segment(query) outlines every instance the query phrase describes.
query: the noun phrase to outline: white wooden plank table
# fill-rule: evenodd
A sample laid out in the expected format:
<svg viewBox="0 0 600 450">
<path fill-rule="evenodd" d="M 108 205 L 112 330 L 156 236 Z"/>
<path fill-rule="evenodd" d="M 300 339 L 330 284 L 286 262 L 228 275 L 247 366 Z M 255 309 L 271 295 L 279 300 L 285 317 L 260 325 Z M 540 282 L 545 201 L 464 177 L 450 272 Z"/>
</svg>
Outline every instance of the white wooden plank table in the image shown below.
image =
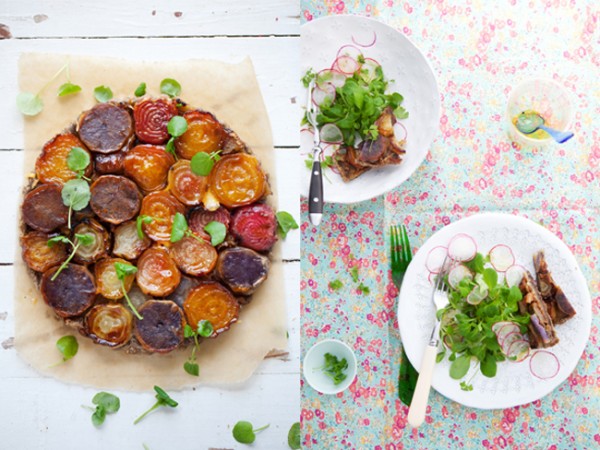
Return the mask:
<svg viewBox="0 0 600 450">
<path fill-rule="evenodd" d="M 231 388 L 200 387 L 172 394 L 181 404 L 174 410 L 159 410 L 134 427 L 132 419 L 154 403 L 153 393 L 114 392 L 121 398 L 121 411 L 108 417 L 100 429 L 92 427 L 89 412 L 80 407 L 90 403 L 96 389 L 66 384 L 38 374 L 21 360 L 12 346 L 14 331 L 13 300 L 14 294 L 13 265 L 18 243 L 16 224 L 19 192 L 22 184 L 23 144 L 23 120 L 14 105 L 17 89 L 17 63 L 20 53 L 28 51 L 112 56 L 137 60 L 176 60 L 205 57 L 234 63 L 251 56 L 273 128 L 280 206 L 299 219 L 299 168 L 297 124 L 301 113 L 296 99 L 299 71 L 299 6 L 296 0 L 231 1 L 136 1 L 106 0 L 102 2 L 59 0 L 49 2 L 0 0 L 0 34 L 11 37 L 0 41 L 0 98 L 4 99 L 0 111 L 0 190 L 3 204 L 0 239 L 0 449 L 142 449 L 144 444 L 151 449 L 195 448 L 247 448 L 233 440 L 230 428 L 239 420 L 249 420 L 258 427 L 270 422 L 270 427 L 258 436 L 254 449 L 286 449 L 288 428 L 299 419 L 299 232 L 290 233 L 283 246 L 285 277 L 285 299 L 288 311 L 289 354 L 287 358 L 265 360 L 247 383 Z"/>
</svg>

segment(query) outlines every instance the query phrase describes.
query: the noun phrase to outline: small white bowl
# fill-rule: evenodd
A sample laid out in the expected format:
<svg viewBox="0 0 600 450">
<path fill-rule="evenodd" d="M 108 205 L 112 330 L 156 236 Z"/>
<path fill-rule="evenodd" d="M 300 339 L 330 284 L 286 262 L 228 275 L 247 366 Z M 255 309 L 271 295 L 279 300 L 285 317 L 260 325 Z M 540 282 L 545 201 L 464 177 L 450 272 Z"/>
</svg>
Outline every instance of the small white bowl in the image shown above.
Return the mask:
<svg viewBox="0 0 600 450">
<path fill-rule="evenodd" d="M 312 346 L 304 358 L 303 369 L 304 378 L 313 389 L 323 394 L 336 394 L 342 392 L 350 386 L 356 376 L 357 370 L 357 361 L 354 353 L 348 345 L 338 340 L 331 339 L 327 339 L 319 342 Z M 321 368 L 324 364 L 325 360 L 324 356 L 327 352 L 341 359 L 345 358 L 348 363 L 348 367 L 344 373 L 348 376 L 342 383 L 335 385 L 332 379 L 325 375 Z"/>
</svg>

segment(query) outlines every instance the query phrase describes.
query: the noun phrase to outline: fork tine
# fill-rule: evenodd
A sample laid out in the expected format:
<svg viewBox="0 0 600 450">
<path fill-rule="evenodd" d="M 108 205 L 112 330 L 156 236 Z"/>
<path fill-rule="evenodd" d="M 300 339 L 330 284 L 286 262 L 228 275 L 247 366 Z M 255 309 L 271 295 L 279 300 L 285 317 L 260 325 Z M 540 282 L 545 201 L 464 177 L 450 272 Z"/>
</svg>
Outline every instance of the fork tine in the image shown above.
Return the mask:
<svg viewBox="0 0 600 450">
<path fill-rule="evenodd" d="M 392 262 L 393 265 L 397 264 L 398 260 L 398 254 L 397 250 L 398 242 L 396 226 L 391 226 L 390 229 L 390 240 L 391 252 L 390 250 Z"/>
<path fill-rule="evenodd" d="M 407 232 L 405 225 L 402 225 L 400 229 L 401 233 L 400 234 L 401 238 L 402 256 L 403 260 L 408 263 L 410 261 L 411 257 L 411 250 Z"/>
<path fill-rule="evenodd" d="M 447 287 L 443 280 L 444 280 L 444 276 L 448 270 L 446 266 L 448 260 L 448 256 L 447 254 L 442 264 L 440 271 L 437 276 L 436 278 L 436 282 L 434 287 L 434 291 L 442 290 L 446 290 L 448 288 Z"/>
</svg>

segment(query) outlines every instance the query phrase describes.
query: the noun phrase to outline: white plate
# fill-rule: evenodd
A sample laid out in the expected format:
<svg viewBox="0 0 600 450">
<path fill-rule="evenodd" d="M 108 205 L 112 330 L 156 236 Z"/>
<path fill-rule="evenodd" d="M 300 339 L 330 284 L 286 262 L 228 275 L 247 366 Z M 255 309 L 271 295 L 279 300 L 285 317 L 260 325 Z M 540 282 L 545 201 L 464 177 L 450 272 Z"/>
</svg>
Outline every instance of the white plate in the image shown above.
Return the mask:
<svg viewBox="0 0 600 450">
<path fill-rule="evenodd" d="M 325 172 L 331 181 L 324 180 L 324 194 L 325 202 L 338 203 L 352 203 L 367 200 L 382 194 L 404 182 L 420 165 L 426 156 L 432 141 L 439 129 L 440 105 L 438 87 L 432 70 L 424 56 L 410 40 L 398 31 L 376 20 L 358 16 L 341 15 L 324 17 L 307 23 L 301 27 L 302 58 L 301 62 L 303 75 L 310 67 L 317 71 L 330 67 L 335 59 L 338 51 L 344 45 L 353 44 L 352 37 L 357 42 L 367 44 L 372 40 L 374 31 L 377 38 L 375 45 L 363 49 L 364 56 L 377 60 L 381 65 L 387 80 L 393 80 L 389 85 L 389 92 L 398 92 L 404 96 L 403 105 L 409 113 L 409 118 L 401 121 L 408 131 L 405 158 L 400 165 L 381 168 L 369 171 L 349 183 L 344 183 L 340 177 L 330 171 Z M 310 154 L 312 147 L 312 135 L 302 132 L 301 141 L 301 151 L 303 155 Z M 302 195 L 308 194 L 310 173 L 307 169 L 302 178 Z M 305 100 L 306 90 L 302 89 L 303 97 Z"/>
<path fill-rule="evenodd" d="M 549 393 L 566 379 L 575 368 L 587 343 L 591 325 L 591 301 L 586 281 L 569 249 L 559 238 L 543 227 L 527 219 L 506 214 L 486 213 L 469 217 L 451 224 L 435 233 L 419 250 L 408 268 L 400 294 L 398 311 L 399 325 L 403 343 L 411 363 L 418 369 L 434 323 L 434 307 L 430 300 L 432 287 L 428 279 L 429 273 L 425 266 L 427 255 L 432 248 L 439 245 L 446 246 L 451 237 L 458 233 L 467 233 L 477 241 L 479 252 L 486 254 L 495 244 L 505 244 L 511 247 L 518 263 L 534 273 L 532 255 L 539 250 L 544 250 L 549 268 L 555 280 L 561 287 L 577 312 L 576 316 L 556 328 L 560 343 L 548 349 L 558 357 L 561 368 L 555 377 L 544 380 L 534 377 L 529 368 L 529 358 L 521 363 L 505 362 L 499 363 L 496 378 L 487 378 L 479 373 L 472 379 L 473 391 L 461 391 L 458 381 L 450 378 L 448 358 L 436 365 L 431 386 L 444 396 L 464 405 L 484 409 L 505 408 L 532 402 Z M 467 378 L 473 373 L 474 367 L 473 363 Z"/>
</svg>

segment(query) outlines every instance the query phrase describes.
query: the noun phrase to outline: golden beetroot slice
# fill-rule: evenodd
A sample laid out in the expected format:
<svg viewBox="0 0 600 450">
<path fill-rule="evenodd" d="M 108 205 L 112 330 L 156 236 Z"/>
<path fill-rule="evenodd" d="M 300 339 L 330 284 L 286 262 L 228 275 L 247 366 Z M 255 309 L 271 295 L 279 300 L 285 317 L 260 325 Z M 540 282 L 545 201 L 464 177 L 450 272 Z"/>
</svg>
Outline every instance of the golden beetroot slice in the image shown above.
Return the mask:
<svg viewBox="0 0 600 450">
<path fill-rule="evenodd" d="M 112 153 L 117 151 L 124 147 L 131 138 L 133 134 L 133 125 L 130 113 L 125 107 L 112 103 L 99 103 L 92 108 L 81 115 L 78 126 L 78 132 L 81 139 L 92 152 L 103 153 Z"/>
<path fill-rule="evenodd" d="M 44 272 L 54 266 L 62 263 L 67 257 L 67 253 L 65 244 L 61 242 L 56 242 L 49 246 L 48 241 L 52 235 L 36 231 L 31 231 L 21 237 L 22 257 L 29 268 L 37 272 Z"/>
<path fill-rule="evenodd" d="M 85 317 L 84 324 L 84 333 L 96 343 L 113 348 L 117 348 L 121 347 L 129 342 L 132 336 L 132 329 L 133 317 L 129 310 L 121 304 L 99 304 L 90 309 Z"/>
<path fill-rule="evenodd" d="M 36 160 L 35 171 L 38 178 L 42 183 L 54 183 L 61 186 L 68 181 L 77 177 L 77 173 L 71 170 L 68 166 L 67 159 L 73 147 L 77 147 L 82 148 L 89 156 L 89 152 L 85 148 L 83 143 L 73 133 L 60 134 L 44 145 L 41 153 Z M 86 169 L 84 174 L 89 177 L 93 169 L 91 163 Z"/>
<path fill-rule="evenodd" d="M 177 154 L 182 158 L 190 160 L 197 152 L 211 153 L 220 149 L 221 142 L 225 136 L 225 130 L 221 123 L 210 113 L 202 111 L 188 111 L 183 116 L 188 123 L 187 130 L 183 135 L 176 139 L 175 143 Z"/>
<path fill-rule="evenodd" d="M 58 275 L 53 281 L 52 278 L 59 267 L 56 266 L 44 272 L 41 281 L 40 289 L 45 302 L 60 316 L 64 318 L 77 316 L 82 314 L 93 305 L 96 295 L 96 287 L 93 276 L 84 266 L 73 264 L 68 264 Z"/>
<path fill-rule="evenodd" d="M 232 233 L 239 241 L 240 245 L 257 251 L 264 252 L 269 250 L 273 246 L 277 239 L 277 222 L 275 213 L 269 205 L 265 204 L 255 204 L 240 208 L 233 213 L 232 220 L 232 224 L 231 229 Z"/>
<path fill-rule="evenodd" d="M 186 208 L 172 195 L 166 191 L 160 191 L 149 194 L 143 200 L 140 215 L 151 217 L 152 221 L 149 223 L 143 223 L 143 230 L 153 241 L 166 241 L 170 239 L 172 224 L 176 213 L 184 213 Z"/>
<path fill-rule="evenodd" d="M 136 279 L 138 285 L 144 294 L 158 297 L 162 297 L 171 294 L 176 288 L 180 281 L 181 275 L 175 263 L 169 254 L 168 250 L 162 247 L 153 247 L 143 252 L 138 261 Z"/>
<path fill-rule="evenodd" d="M 209 176 L 209 188 L 214 194 L 220 203 L 225 206 L 230 208 L 248 205 L 261 199 L 266 192 L 267 183 L 266 178 L 258 160 L 254 156 L 244 153 L 237 153 L 224 156 L 215 164 Z"/>
<path fill-rule="evenodd" d="M 98 178 L 91 186 L 91 196 L 90 205 L 95 214 L 102 220 L 114 224 L 119 224 L 131 219 L 136 216 L 140 209 L 141 199 L 141 194 L 135 183 L 126 177 L 114 175 L 105 175 Z"/>
<path fill-rule="evenodd" d="M 196 276 L 208 275 L 214 268 L 216 264 L 218 256 L 217 252 L 213 246 L 204 240 L 200 240 L 188 235 L 173 245 L 170 250 L 170 255 L 177 265 L 179 269 L 189 275 Z"/>
<path fill-rule="evenodd" d="M 178 110 L 174 101 L 169 99 L 164 99 L 150 99 L 142 100 L 136 103 L 133 110 L 135 126 L 135 133 L 139 139 L 145 143 L 158 145 L 166 142 L 169 137 L 167 127 L 168 123 L 172 117 L 178 114 Z"/>
<path fill-rule="evenodd" d="M 183 305 L 184 310 L 188 323 L 193 329 L 197 329 L 198 323 L 202 320 L 208 320 L 213 326 L 215 336 L 227 330 L 238 319 L 240 307 L 238 302 L 228 290 L 220 284 L 216 282 L 204 282 L 190 291 Z"/>
<path fill-rule="evenodd" d="M 127 261 L 120 258 L 106 258 L 97 262 L 94 268 L 97 287 L 97 292 L 108 300 L 118 300 L 124 297 L 123 290 L 115 268 L 115 263 L 129 264 Z M 136 275 L 133 274 L 124 276 L 123 283 L 126 292 L 128 292 L 132 286 Z"/>
<path fill-rule="evenodd" d="M 180 160 L 169 169 L 168 180 L 169 191 L 182 203 L 186 205 L 199 205 L 206 190 L 207 182 L 207 178 L 193 173 L 190 166 L 190 161 L 184 160 Z"/>
<path fill-rule="evenodd" d="M 256 288 L 266 280 L 270 263 L 268 258 L 252 250 L 241 247 L 237 247 L 223 250 L 219 255 L 216 270 L 219 277 L 234 293 L 245 295 L 249 295 L 253 293 Z"/>
<path fill-rule="evenodd" d="M 163 147 L 151 145 L 138 145 L 130 150 L 124 158 L 123 165 L 125 175 L 134 180 L 141 189 L 146 193 L 162 189 L 166 186 L 169 169 L 174 162 L 173 156 L 165 151 Z"/>
<path fill-rule="evenodd" d="M 38 187 L 28 193 L 25 197 L 22 206 L 22 215 L 24 222 L 32 228 L 36 230 L 48 233 L 59 227 L 66 225 L 69 211 L 68 207 L 64 205 L 61 195 L 61 188 L 52 184 L 46 184 Z"/>
<path fill-rule="evenodd" d="M 224 207 L 220 207 L 214 211 L 207 211 L 204 207 L 200 206 L 190 211 L 188 219 L 188 225 L 194 234 L 210 242 L 211 239 L 209 234 L 203 229 L 207 224 L 214 221 L 223 223 L 227 229 L 229 229 L 231 216 L 228 210 Z"/>
<path fill-rule="evenodd" d="M 139 308 L 139 312 L 144 320 L 135 319 L 134 335 L 139 342 L 146 351 L 158 353 L 167 353 L 177 348 L 183 343 L 185 319 L 182 311 L 174 302 L 166 300 L 149 300 Z"/>
<path fill-rule="evenodd" d="M 93 219 L 85 219 L 75 227 L 74 234 L 85 234 L 92 235 L 94 238 L 93 242 L 89 245 L 80 245 L 73 259 L 78 263 L 87 264 L 95 262 L 108 255 L 110 248 L 111 241 L 110 234 L 100 223 Z"/>
<path fill-rule="evenodd" d="M 116 256 L 130 260 L 135 260 L 141 255 L 143 251 L 150 247 L 152 241 L 144 234 L 141 240 L 138 235 L 136 221 L 129 221 L 120 225 L 114 229 L 114 241 L 112 253 Z"/>
</svg>

